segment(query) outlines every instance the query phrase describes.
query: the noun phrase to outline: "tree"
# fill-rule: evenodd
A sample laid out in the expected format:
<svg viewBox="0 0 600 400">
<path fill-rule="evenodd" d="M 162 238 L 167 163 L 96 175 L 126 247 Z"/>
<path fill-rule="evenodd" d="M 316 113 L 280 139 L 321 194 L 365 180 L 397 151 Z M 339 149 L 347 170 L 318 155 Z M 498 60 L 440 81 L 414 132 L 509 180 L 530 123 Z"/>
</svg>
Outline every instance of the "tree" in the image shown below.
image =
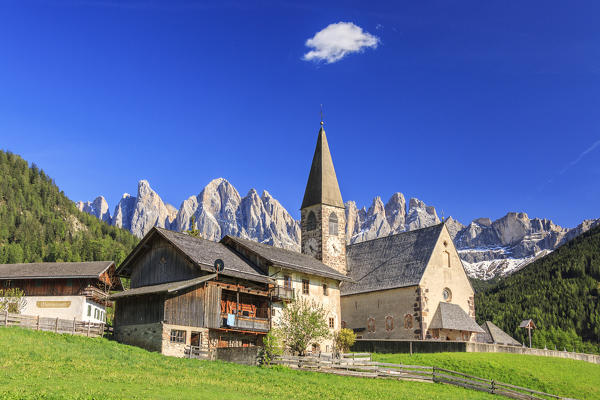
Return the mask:
<svg viewBox="0 0 600 400">
<path fill-rule="evenodd" d="M 190 235 L 196 237 L 201 237 L 200 234 L 200 233 L 196 226 L 195 216 L 193 214 L 190 218 L 190 229 L 186 232 Z"/>
<path fill-rule="evenodd" d="M 350 348 L 356 341 L 356 335 L 351 329 L 343 328 L 334 334 L 334 342 L 336 350 L 341 353 L 348 352 Z"/>
<path fill-rule="evenodd" d="M 3 312 L 9 311 L 7 312 L 15 314 L 20 314 L 23 309 L 26 305 L 27 301 L 24 296 L 25 295 L 24 291 L 18 288 L 10 288 L 8 289 L 0 289 L 0 311 Z"/>
<path fill-rule="evenodd" d="M 277 324 L 278 333 L 285 345 L 295 354 L 303 355 L 310 344 L 328 338 L 330 334 L 327 321 L 327 317 L 328 313 L 322 305 L 313 301 L 304 298 L 300 298 L 284 305 L 281 317 Z"/>
<path fill-rule="evenodd" d="M 263 345 L 258 356 L 260 366 L 270 366 L 272 360 L 283 353 L 277 333 L 272 330 L 263 338 Z"/>
</svg>

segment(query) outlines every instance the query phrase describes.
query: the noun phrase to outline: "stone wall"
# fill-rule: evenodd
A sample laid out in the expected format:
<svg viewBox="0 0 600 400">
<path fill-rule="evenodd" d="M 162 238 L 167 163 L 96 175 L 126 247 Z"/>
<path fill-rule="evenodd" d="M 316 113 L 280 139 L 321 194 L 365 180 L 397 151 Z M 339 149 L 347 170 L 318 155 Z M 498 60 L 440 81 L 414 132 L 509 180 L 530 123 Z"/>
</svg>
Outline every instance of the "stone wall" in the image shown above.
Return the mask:
<svg viewBox="0 0 600 400">
<path fill-rule="evenodd" d="M 162 349 L 162 354 L 169 356 L 180 357 L 185 357 L 185 347 L 191 345 L 192 332 L 196 332 L 200 334 L 200 347 L 204 350 L 209 350 L 209 330 L 206 328 L 201 328 L 168 324 L 164 324 L 161 337 Z M 185 343 L 175 343 L 170 340 L 172 330 L 180 330 L 185 331 Z"/>
<path fill-rule="evenodd" d="M 151 324 L 144 324 L 132 325 L 116 326 L 114 329 L 114 337 L 118 342 L 140 347 L 150 351 L 161 352 L 163 339 L 163 327 L 161 323 L 153 323 Z"/>
<path fill-rule="evenodd" d="M 258 364 L 257 360 L 260 347 L 256 346 L 251 347 L 240 347 L 218 348 L 216 350 L 216 359 L 229 362 L 233 362 L 238 364 L 251 365 L 256 365 Z"/>
</svg>

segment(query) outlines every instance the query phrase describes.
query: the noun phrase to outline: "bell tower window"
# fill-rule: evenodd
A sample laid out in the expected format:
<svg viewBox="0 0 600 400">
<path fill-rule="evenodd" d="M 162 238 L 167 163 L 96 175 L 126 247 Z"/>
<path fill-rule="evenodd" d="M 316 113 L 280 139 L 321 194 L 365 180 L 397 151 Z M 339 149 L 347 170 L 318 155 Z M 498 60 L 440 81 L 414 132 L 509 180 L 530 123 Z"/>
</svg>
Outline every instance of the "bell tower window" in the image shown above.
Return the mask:
<svg viewBox="0 0 600 400">
<path fill-rule="evenodd" d="M 317 226 L 315 215 L 313 211 L 310 211 L 308 214 L 306 223 L 306 227 L 307 231 L 312 231 L 316 229 L 316 224 Z"/>
<path fill-rule="evenodd" d="M 337 215 L 333 212 L 332 212 L 329 217 L 329 234 L 337 236 L 338 234 L 338 220 Z"/>
</svg>

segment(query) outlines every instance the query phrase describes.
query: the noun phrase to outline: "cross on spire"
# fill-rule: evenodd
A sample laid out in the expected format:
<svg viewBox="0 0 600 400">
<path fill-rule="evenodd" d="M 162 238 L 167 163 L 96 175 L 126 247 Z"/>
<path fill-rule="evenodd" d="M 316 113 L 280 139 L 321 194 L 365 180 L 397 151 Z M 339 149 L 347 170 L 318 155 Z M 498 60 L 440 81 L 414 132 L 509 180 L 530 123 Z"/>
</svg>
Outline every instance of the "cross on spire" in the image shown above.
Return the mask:
<svg viewBox="0 0 600 400">
<path fill-rule="evenodd" d="M 320 120 L 321 118 L 320 124 L 322 125 L 324 124 L 323 119 L 323 104 L 321 104 L 320 107 Z"/>
</svg>

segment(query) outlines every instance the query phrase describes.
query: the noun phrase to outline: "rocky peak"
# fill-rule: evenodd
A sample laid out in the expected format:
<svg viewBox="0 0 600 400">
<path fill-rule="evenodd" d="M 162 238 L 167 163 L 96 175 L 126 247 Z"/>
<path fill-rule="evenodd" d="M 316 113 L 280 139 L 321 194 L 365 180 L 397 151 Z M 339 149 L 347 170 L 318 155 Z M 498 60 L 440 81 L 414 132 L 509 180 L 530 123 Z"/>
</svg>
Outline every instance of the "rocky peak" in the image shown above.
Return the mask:
<svg viewBox="0 0 600 400">
<path fill-rule="evenodd" d="M 99 219 L 105 222 L 110 224 L 111 220 L 108 203 L 103 196 L 99 196 L 91 202 L 89 201 L 85 202 L 79 201 L 76 204 L 77 208 L 82 211 L 94 216 Z"/>
<path fill-rule="evenodd" d="M 416 198 L 411 198 L 409 201 L 409 207 L 406 219 L 406 230 L 414 230 L 434 225 L 440 223 L 440 222 L 435 209 L 433 206 L 428 206 L 422 201 Z"/>
<path fill-rule="evenodd" d="M 388 224 L 391 230 L 395 232 L 399 231 L 404 230 L 404 228 L 406 217 L 406 202 L 403 194 L 399 192 L 393 194 L 386 204 L 385 207 L 385 212 Z"/>
</svg>

